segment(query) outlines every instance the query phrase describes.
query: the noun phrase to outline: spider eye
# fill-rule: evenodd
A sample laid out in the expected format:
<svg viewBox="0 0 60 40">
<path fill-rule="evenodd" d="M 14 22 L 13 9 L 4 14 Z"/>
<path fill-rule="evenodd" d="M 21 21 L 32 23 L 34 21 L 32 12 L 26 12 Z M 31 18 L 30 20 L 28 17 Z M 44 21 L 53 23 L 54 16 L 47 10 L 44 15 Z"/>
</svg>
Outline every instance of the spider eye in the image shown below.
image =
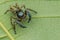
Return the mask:
<svg viewBox="0 0 60 40">
<path fill-rule="evenodd" d="M 23 12 L 19 12 L 17 15 L 19 17 L 21 17 L 25 14 Z"/>
<path fill-rule="evenodd" d="M 23 16 L 23 12 L 19 12 L 19 16 Z"/>
</svg>

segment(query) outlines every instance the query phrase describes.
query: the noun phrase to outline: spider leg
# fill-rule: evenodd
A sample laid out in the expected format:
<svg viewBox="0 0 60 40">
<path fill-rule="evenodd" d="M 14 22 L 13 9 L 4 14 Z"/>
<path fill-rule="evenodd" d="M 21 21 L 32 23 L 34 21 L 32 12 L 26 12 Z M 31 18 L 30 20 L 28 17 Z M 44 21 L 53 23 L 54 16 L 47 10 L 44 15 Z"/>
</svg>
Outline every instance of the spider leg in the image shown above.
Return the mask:
<svg viewBox="0 0 60 40">
<path fill-rule="evenodd" d="M 10 10 L 11 12 L 16 14 L 16 9 L 15 11 L 14 7 L 10 6 Z"/>
<path fill-rule="evenodd" d="M 7 14 L 7 12 L 11 11 L 9 10 L 8 10 L 3 14 Z"/>
<path fill-rule="evenodd" d="M 32 11 L 36 13 L 38 13 L 36 11 L 25 7 L 24 3 L 21 7 L 22 8 Z"/>
<path fill-rule="evenodd" d="M 26 9 L 29 10 L 33 12 L 38 13 L 36 11 L 28 8 Z"/>
<path fill-rule="evenodd" d="M 16 2 L 15 6 L 12 6 L 18 9 L 20 9 L 20 8 Z"/>
<path fill-rule="evenodd" d="M 13 11 L 15 10 L 14 7 L 10 6 L 10 10 Z"/>
<path fill-rule="evenodd" d="M 16 35 L 16 32 L 15 21 L 13 25 L 14 32 Z"/>
<path fill-rule="evenodd" d="M 14 30 L 15 35 L 16 33 L 15 22 L 16 21 L 12 22 L 13 20 L 11 19 L 15 19 L 15 18 L 11 16 L 10 19 L 12 25 Z"/>
<path fill-rule="evenodd" d="M 24 4 L 20 7 L 22 8 L 26 8 Z"/>
<path fill-rule="evenodd" d="M 8 14 L 6 13 L 10 11 L 14 9 L 10 6 L 10 9 L 5 12 L 4 14 Z"/>
<path fill-rule="evenodd" d="M 29 18 L 28 20 L 28 24 L 31 20 L 31 16 L 29 11 L 28 10 L 24 11 L 26 12 Z"/>
<path fill-rule="evenodd" d="M 16 22 L 19 26 L 20 24 L 20 27 L 25 28 L 27 27 L 25 26 L 18 20 L 16 20 Z"/>
<path fill-rule="evenodd" d="M 8 10 L 3 14 L 8 14 L 6 13 L 10 11 L 14 12 L 14 10 L 10 5 L 10 10 Z"/>
</svg>

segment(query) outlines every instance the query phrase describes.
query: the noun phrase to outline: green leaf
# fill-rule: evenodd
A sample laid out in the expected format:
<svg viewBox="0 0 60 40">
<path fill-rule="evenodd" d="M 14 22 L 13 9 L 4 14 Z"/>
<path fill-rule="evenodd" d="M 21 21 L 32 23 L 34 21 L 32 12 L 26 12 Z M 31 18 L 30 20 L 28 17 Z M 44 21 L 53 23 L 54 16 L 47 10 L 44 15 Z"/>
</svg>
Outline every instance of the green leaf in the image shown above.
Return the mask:
<svg viewBox="0 0 60 40">
<path fill-rule="evenodd" d="M 47 1 L 33 0 L 7 0 L 9 1 L 5 0 L 7 1 L 3 0 L 3 1 L 0 0 L 0 22 L 3 23 L 4 27 L 8 30 L 6 31 L 9 31 L 9 32 L 12 36 L 14 39 L 15 40 L 60 40 L 60 1 Z M 10 16 L 12 15 L 9 11 L 8 13 L 4 15 L 5 11 L 9 9 L 10 7 L 10 5 L 15 5 L 13 4 L 18 3 L 19 7 L 20 6 L 23 4 L 25 4 L 27 8 L 30 8 L 37 11 L 39 13 L 35 14 L 32 14 L 31 12 L 32 18 L 32 19 L 30 23 L 23 22 L 25 23 L 23 24 L 27 26 L 28 27 L 24 29 L 20 27 L 17 25 L 16 26 L 17 35 L 16 33 L 15 35 L 11 24 L 10 23 Z M 3 27 L 2 29 L 0 24 L 0 40 L 10 40 L 10 38 L 8 37 L 6 32 L 5 31 L 4 29 L 3 31 Z"/>
</svg>

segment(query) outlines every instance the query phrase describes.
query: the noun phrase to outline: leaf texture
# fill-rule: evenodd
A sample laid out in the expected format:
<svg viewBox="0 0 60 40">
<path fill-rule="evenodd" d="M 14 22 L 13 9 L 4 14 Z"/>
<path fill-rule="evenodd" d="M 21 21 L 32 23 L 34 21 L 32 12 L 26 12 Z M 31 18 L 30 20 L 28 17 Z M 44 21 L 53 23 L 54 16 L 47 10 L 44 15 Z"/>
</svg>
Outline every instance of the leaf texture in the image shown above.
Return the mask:
<svg viewBox="0 0 60 40">
<path fill-rule="evenodd" d="M 0 27 L 0 40 L 10 40 L 12 39 L 8 36 L 11 35 L 13 38 L 12 40 L 14 39 L 15 40 L 60 40 L 60 1 L 55 1 L 57 0 L 53 1 L 55 0 L 49 0 L 43 1 L 45 0 L 41 1 L 43 0 L 0 0 L 0 22 L 3 24 L 1 25 L 5 25 L 2 27 L 5 27 L 9 34 L 9 35 L 7 35 L 7 34 L 3 28 L 2 28 L 0 23 Z M 25 23 L 23 24 L 27 26 L 28 27 L 24 29 L 20 27 L 17 25 L 16 26 L 17 35 L 16 33 L 15 35 L 11 24 L 10 23 L 10 16 L 13 15 L 9 12 L 5 15 L 4 16 L 5 11 L 9 9 L 10 7 L 10 5 L 15 5 L 13 4 L 18 3 L 19 7 L 20 6 L 23 4 L 25 4 L 27 8 L 30 8 L 36 10 L 38 13 L 37 14 L 31 13 L 32 17 L 32 19 L 30 23 L 23 22 Z"/>
</svg>

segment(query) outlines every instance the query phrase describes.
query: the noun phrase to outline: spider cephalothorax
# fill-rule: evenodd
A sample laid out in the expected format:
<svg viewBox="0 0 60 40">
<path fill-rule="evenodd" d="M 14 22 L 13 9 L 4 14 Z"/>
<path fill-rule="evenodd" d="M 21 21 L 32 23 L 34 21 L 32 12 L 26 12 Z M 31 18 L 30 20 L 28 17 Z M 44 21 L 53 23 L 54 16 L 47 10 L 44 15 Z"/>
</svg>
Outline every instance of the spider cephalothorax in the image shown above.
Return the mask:
<svg viewBox="0 0 60 40">
<path fill-rule="evenodd" d="M 31 20 L 31 16 L 29 11 L 33 11 L 33 12 L 37 13 L 37 12 L 31 9 L 25 7 L 25 5 L 21 5 L 23 6 L 19 7 L 16 2 L 15 6 L 11 6 L 10 9 L 5 12 L 5 14 L 9 11 L 13 13 L 15 15 L 10 17 L 11 23 L 13 27 L 13 28 L 16 35 L 15 25 L 16 23 L 20 25 L 20 27 L 25 28 L 27 27 L 25 26 L 21 23 L 22 20 L 26 18 L 26 16 L 30 17 L 28 19 L 28 24 Z M 13 18 L 15 21 L 13 23 Z M 24 11 L 21 9 L 24 8 Z"/>
</svg>

